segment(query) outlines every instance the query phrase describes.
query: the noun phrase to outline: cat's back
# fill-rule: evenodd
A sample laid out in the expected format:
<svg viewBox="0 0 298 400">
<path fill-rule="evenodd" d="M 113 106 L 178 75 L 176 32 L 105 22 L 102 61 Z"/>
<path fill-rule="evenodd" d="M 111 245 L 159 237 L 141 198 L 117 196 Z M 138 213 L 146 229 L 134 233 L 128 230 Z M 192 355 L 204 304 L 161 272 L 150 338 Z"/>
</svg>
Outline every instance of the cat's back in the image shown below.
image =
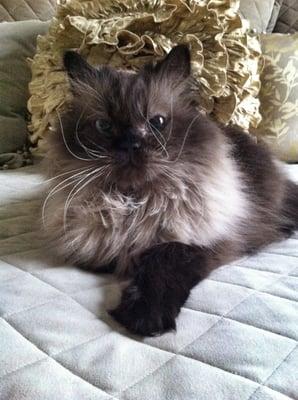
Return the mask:
<svg viewBox="0 0 298 400">
<path fill-rule="evenodd" d="M 231 150 L 231 155 L 235 161 L 238 167 L 241 171 L 246 182 L 247 192 L 257 198 L 274 203 L 282 197 L 286 180 L 278 161 L 271 152 L 267 145 L 262 141 L 258 139 L 258 141 L 253 137 L 233 126 L 229 126 L 223 131 L 232 145 Z"/>
</svg>

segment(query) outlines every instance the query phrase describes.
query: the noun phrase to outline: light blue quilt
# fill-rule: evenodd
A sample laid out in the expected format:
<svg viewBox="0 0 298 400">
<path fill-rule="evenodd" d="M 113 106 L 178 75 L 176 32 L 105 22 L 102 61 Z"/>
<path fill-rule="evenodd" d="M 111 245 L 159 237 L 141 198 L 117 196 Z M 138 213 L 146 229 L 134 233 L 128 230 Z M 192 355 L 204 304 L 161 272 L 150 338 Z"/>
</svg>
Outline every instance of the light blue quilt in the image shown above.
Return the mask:
<svg viewBox="0 0 298 400">
<path fill-rule="evenodd" d="M 298 234 L 289 240 L 273 245 L 255 257 L 243 259 L 231 265 L 223 266 L 194 288 L 178 320 L 176 333 L 169 333 L 160 337 L 143 339 L 129 335 L 108 317 L 106 309 L 113 307 L 119 299 L 120 286 L 112 276 L 88 273 L 62 263 L 52 255 L 38 229 L 41 180 L 37 166 L 0 173 L 0 400 L 7 400 L 233 400 L 298 400 Z M 288 171 L 298 180 L 298 166 L 291 166 Z"/>
</svg>

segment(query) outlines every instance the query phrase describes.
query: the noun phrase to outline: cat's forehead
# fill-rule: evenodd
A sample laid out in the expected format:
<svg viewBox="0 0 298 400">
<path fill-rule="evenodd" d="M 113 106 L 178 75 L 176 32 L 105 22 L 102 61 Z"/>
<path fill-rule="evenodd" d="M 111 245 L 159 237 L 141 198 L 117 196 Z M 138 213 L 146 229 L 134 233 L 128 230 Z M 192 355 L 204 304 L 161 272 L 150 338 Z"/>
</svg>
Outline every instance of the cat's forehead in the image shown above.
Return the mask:
<svg viewBox="0 0 298 400">
<path fill-rule="evenodd" d="M 144 114 L 148 116 L 156 114 L 169 114 L 173 110 L 183 109 L 185 104 L 188 100 L 189 85 L 191 73 L 190 52 L 186 46 L 175 46 L 165 58 L 144 65 L 138 72 L 123 70 L 118 70 L 108 65 L 94 67 L 87 63 L 78 53 L 71 51 L 66 52 L 63 59 L 64 65 L 69 77 L 72 91 L 74 95 L 73 100 L 74 106 L 78 108 L 89 109 L 90 119 L 96 117 L 103 118 L 107 113 L 110 118 L 116 114 L 123 119 L 133 115 Z"/>
<path fill-rule="evenodd" d="M 173 93 L 171 92 L 169 83 L 166 79 L 164 82 L 159 81 L 153 76 L 146 76 L 141 72 L 137 73 L 132 71 L 119 71 L 118 78 L 120 82 L 121 99 L 117 100 L 122 102 L 122 109 L 126 109 L 137 117 L 142 113 L 151 114 L 167 114 L 170 110 L 173 104 Z"/>
<path fill-rule="evenodd" d="M 90 98 L 86 99 L 84 96 L 75 100 L 82 104 L 86 104 L 86 100 L 90 106 L 90 111 L 101 118 L 106 118 L 115 120 L 122 124 L 142 123 L 147 118 L 159 114 L 166 116 L 170 114 L 173 110 L 174 104 L 173 105 L 174 94 L 171 90 L 169 79 L 157 80 L 153 74 L 145 74 L 141 71 L 137 72 L 126 70 L 116 70 L 109 67 L 105 67 L 100 70 L 99 78 L 91 84 L 89 89 Z"/>
</svg>

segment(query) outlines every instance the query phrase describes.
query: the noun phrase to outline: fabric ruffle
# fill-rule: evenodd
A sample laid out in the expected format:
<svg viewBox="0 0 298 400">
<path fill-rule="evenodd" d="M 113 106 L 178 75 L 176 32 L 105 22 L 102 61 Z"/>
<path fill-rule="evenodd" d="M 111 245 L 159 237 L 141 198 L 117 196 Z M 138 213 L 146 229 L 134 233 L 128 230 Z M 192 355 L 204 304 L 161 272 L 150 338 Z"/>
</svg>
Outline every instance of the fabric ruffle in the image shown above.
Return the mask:
<svg viewBox="0 0 298 400">
<path fill-rule="evenodd" d="M 67 49 L 77 49 L 92 64 L 107 64 L 117 67 L 138 70 L 145 62 L 161 58 L 177 44 L 189 44 L 192 55 L 192 70 L 197 83 L 196 89 L 203 109 L 222 123 L 233 123 L 247 130 L 251 127 L 256 127 L 260 121 L 258 93 L 260 88 L 260 74 L 263 64 L 259 42 L 256 36 L 250 36 L 248 23 L 238 15 L 239 0 L 78 0 L 58 0 L 57 16 L 52 20 L 48 34 L 38 38 L 37 52 L 31 63 L 32 71 L 32 80 L 29 86 L 31 96 L 27 105 L 32 115 L 30 128 L 32 142 L 37 143 L 46 133 L 55 115 L 55 110 L 64 106 L 70 98 L 69 85 L 62 64 L 62 54 Z"/>
</svg>

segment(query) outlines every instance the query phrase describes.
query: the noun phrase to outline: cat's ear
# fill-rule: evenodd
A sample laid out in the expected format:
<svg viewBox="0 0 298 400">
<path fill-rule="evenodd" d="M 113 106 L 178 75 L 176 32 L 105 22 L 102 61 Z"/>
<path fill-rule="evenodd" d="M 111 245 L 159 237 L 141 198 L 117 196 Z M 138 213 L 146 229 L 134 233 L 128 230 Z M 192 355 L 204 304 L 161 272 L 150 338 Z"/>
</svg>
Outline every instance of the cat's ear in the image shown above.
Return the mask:
<svg viewBox="0 0 298 400">
<path fill-rule="evenodd" d="M 160 73 L 164 75 L 171 76 L 177 79 L 184 79 L 188 78 L 191 73 L 191 58 L 190 51 L 187 45 L 179 45 L 174 47 L 164 59 L 157 64 L 155 68 L 157 73 Z"/>
<path fill-rule="evenodd" d="M 76 52 L 72 51 L 66 51 L 63 57 L 63 61 L 64 67 L 68 74 L 68 75 L 73 81 L 88 82 L 93 78 L 95 78 L 97 74 L 97 70 L 85 61 L 85 59 Z"/>
</svg>

